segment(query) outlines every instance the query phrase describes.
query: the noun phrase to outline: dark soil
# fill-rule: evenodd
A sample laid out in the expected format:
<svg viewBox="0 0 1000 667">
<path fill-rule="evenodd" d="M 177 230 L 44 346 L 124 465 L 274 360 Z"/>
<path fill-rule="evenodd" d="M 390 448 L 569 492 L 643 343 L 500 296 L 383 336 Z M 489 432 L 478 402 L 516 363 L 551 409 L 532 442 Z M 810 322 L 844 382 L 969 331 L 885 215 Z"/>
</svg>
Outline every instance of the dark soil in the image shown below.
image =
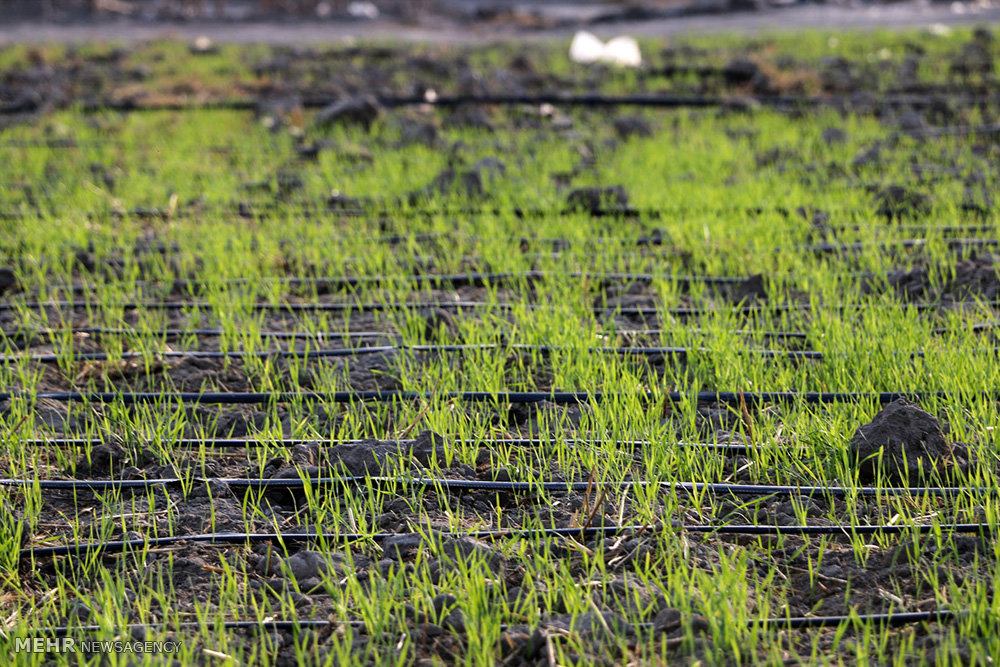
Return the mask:
<svg viewBox="0 0 1000 667">
<path fill-rule="evenodd" d="M 851 451 L 859 470 L 859 478 L 862 482 L 871 483 L 882 480 L 902 486 L 930 485 L 934 478 L 945 474 L 948 468 L 964 464 L 965 446 L 948 441 L 937 418 L 905 400 L 899 400 L 883 408 L 870 423 L 859 427 L 850 444 Z"/>
<path fill-rule="evenodd" d="M 322 581 L 354 579 L 375 588 L 402 571 L 436 586 L 431 600 L 405 598 L 397 613 L 417 661 L 459 662 L 470 640 L 461 592 L 449 585 L 448 571 L 457 559 L 475 563 L 490 579 L 490 601 L 515 611 L 495 651 L 502 664 L 546 664 L 550 638 L 574 634 L 574 659 L 602 661 L 621 643 L 629 651 L 662 640 L 665 660 L 711 660 L 711 623 L 679 609 L 662 588 L 638 577 L 645 563 L 673 552 L 660 535 L 645 534 L 607 541 L 557 541 L 545 555 L 441 532 L 456 519 L 468 528 L 629 524 L 643 515 L 627 494 L 513 492 L 481 490 L 375 494 L 366 524 L 394 535 L 380 544 L 355 544 L 330 552 L 314 544 L 220 548 L 189 545 L 149 553 L 142 563 L 118 559 L 128 614 L 141 617 L 131 599 L 162 576 L 173 583 L 184 615 L 219 598 L 217 568 L 232 567 L 252 599 L 280 599 L 301 614 L 344 620 Z M 318 202 L 301 201 L 304 167 L 325 151 L 363 163 L 375 158 L 361 150 L 349 155 L 324 126 L 386 124 L 398 131 L 398 141 L 448 152 L 447 166 L 401 198 L 407 205 L 422 206 L 452 197 L 486 207 L 495 204 L 491 187 L 514 163 L 499 145 L 494 155 L 474 162 L 447 139 L 449 127 L 489 134 L 500 126 L 577 138 L 579 162 L 558 176 L 565 210 L 607 220 L 607 234 L 634 246 L 638 264 L 704 276 L 707 264 L 686 257 L 673 235 L 670 210 L 659 218 L 630 206 L 629 183 L 579 184 L 605 152 L 671 129 L 637 114 L 580 111 L 587 123 L 567 114 L 464 106 L 424 118 L 380 106 L 377 95 L 476 94 L 590 90 L 608 72 L 558 76 L 539 70 L 525 54 L 512 55 L 493 70 L 478 70 L 464 55 L 438 59 L 389 45 L 373 51 L 277 49 L 255 65 L 262 78 L 283 86 L 247 90 L 259 116 L 279 126 L 301 111 L 307 95 L 332 100 L 271 181 L 243 183 L 230 208 L 251 231 L 276 202 L 302 204 L 303 214 L 363 214 L 359 219 L 386 202 L 337 193 Z M 260 478 L 379 476 L 401 478 L 438 477 L 474 481 L 588 481 L 598 473 L 583 442 L 571 461 L 555 461 L 547 444 L 507 447 L 483 441 L 463 448 L 444 435 L 423 431 L 396 406 L 351 405 L 175 406 L 124 413 L 101 406 L 40 401 L 28 408 L 6 401 L 0 409 L 9 422 L 25 413 L 45 435 L 105 437 L 110 444 L 38 455 L 38 475 L 50 479 Z M 949 577 L 986 580 L 992 547 L 976 539 L 954 538 L 945 549 L 875 546 L 862 563 L 846 537 L 827 541 L 683 535 L 685 568 L 707 575 L 721 567 L 720 548 L 750 563 L 748 586 L 784 586 L 785 598 L 772 617 L 929 609 L 935 595 L 928 568 L 947 568 Z M 354 531 L 345 516 L 333 527 L 310 523 L 310 499 L 302 491 L 239 492 L 219 481 L 195 482 L 186 494 L 178 485 L 110 500 L 85 492 L 44 494 L 32 541 L 65 539 L 77 517 L 87 539 L 231 531 Z M 265 367 L 248 361 L 189 358 L 142 363 L 36 364 L 40 390 L 204 391 L 305 390 L 333 385 L 344 390 L 402 389 L 434 359 L 460 375 L 467 363 L 461 354 L 384 352 L 313 361 L 297 370 L 276 355 Z M 859 481 L 931 485 L 967 469 L 967 447 L 951 441 L 936 417 L 902 401 L 887 406 L 848 444 Z M 72 53 L 63 62 L 30 62 L 3 72 L 0 108 L 24 121 L 45 110 L 117 98 L 120 83 L 144 79 L 123 49 L 100 55 Z M 892 509 L 871 500 L 837 501 L 816 497 L 691 499 L 676 507 L 663 497 L 653 501 L 665 522 L 787 525 L 886 522 Z M 107 253 L 90 246 L 55 249 L 79 277 L 96 281 L 158 275 L 166 264 L 175 279 L 167 285 L 135 286 L 135 296 L 177 303 L 203 295 L 204 260 L 177 262 L 180 248 L 151 234 L 134 246 Z M 679 280 L 674 308 L 720 308 L 740 324 L 776 308 L 788 329 L 807 328 L 809 297 L 794 280 L 741 265 L 728 267 L 732 280 L 718 285 Z M 844 286 L 891 290 L 907 301 L 928 304 L 999 298 L 994 256 L 964 252 L 945 268 L 926 266 L 917 251 L 887 277 L 844 278 Z M 331 445 L 325 438 L 263 456 L 254 448 L 207 452 L 164 452 L 121 428 L 124 414 L 143 414 L 187 437 L 290 435 L 304 426 L 319 434 L 338 433 L 345 423 L 361 424 L 384 437 Z M 577 294 L 598 320 L 623 329 L 681 322 L 684 313 L 669 313 L 652 279 L 593 278 Z M 505 436 L 589 437 L 596 421 L 590 406 L 532 405 L 450 405 Z M 707 441 L 737 443 L 754 439 L 752 416 L 724 405 L 700 405 L 689 424 L 667 406 L 655 418 L 669 437 L 695 433 Z M 747 57 L 711 71 L 689 73 L 699 94 L 794 94 L 784 77 Z M 412 290 L 413 301 L 546 303 L 546 278 L 517 283 L 440 285 Z M 16 310 L 0 310 L 0 328 L 26 352 L 52 352 L 62 340 L 36 331 L 43 326 L 100 326 L 85 312 L 45 307 L 31 320 Z M 870 209 L 888 229 L 927 220 L 939 204 L 913 184 L 872 186 Z M 433 275 L 450 256 L 446 242 L 405 243 L 406 222 L 377 222 L 401 270 Z M 578 614 L 525 575 L 526 562 L 552 558 L 588 590 L 594 608 Z M 841 244 L 846 214 L 819 203 L 780 210 L 802 226 L 802 241 Z M 553 390 L 558 371 L 550 356 L 511 352 L 503 372 L 508 385 Z M 830 57 L 817 74 L 825 91 L 854 94 L 878 84 L 878 73 L 858 62 Z M 980 111 L 918 104 L 914 110 L 882 119 L 914 144 L 947 110 L 951 123 L 974 121 Z M 379 344 L 403 341 L 401 318 L 374 312 L 330 315 L 326 330 L 382 332 Z M 887 139 L 839 165 L 815 163 L 809 177 L 870 178 L 896 143 Z M 427 342 L 462 343 L 462 319 L 481 315 L 431 305 L 416 313 Z M 719 482 L 758 483 L 790 474 L 758 464 L 756 455 L 722 456 L 715 466 Z M 519 250 L 548 258 L 575 251 L 601 254 L 608 239 L 526 237 Z M 795 149 L 759 145 L 734 122 L 732 134 L 751 144 L 756 168 L 781 170 L 811 159 Z M 326 632 L 247 634 L 248 646 L 269 641 L 280 665 L 296 663 L 295 643 L 328 641 Z M 952 83 L 991 74 L 981 56 L 990 42 L 979 32 L 950 64 Z M 630 359 L 639 381 L 661 385 L 667 370 L 700 369 L 685 354 Z M 982 177 L 953 169 L 960 156 L 946 156 L 924 175 L 962 181 L 972 204 L 989 209 Z M 31 296 L 14 248 L 0 270 L 0 291 L 8 302 Z M 20 574 L 31 590 L 52 591 L 72 564 L 57 559 Z M 285 294 L 290 303 L 342 303 L 351 291 L 338 287 L 297 285 Z M 284 272 L 299 277 L 331 275 L 333 268 L 300 261 L 291 242 L 281 249 Z M 358 633 L 355 648 L 392 656 L 401 637 Z M 895 633 L 890 640 L 933 649 L 940 631 L 920 627 Z M 275 333 L 302 330 L 303 314 L 268 313 L 261 324 Z M 647 479 L 650 453 L 637 446 L 622 455 L 631 479 Z M 44 187 L 11 189 L 20 211 L 43 211 Z M 156 226 L 170 221 L 169 211 L 153 206 L 114 213 Z M 792 648 L 833 647 L 833 631 L 785 637 Z M 597 586 L 588 584 L 588 549 L 602 549 L 609 568 Z M 102 603 L 83 592 L 66 621 L 82 622 Z M 609 335 L 609 345 L 661 345 L 657 334 Z M 314 491 L 348 505 L 359 489 L 335 485 Z M 81 352 L 104 350 L 101 335 L 77 335 L 73 347 Z M 636 72 L 640 91 L 657 90 L 664 72 Z M 161 317 L 164 327 L 192 327 L 191 317 L 170 309 Z M 97 164 L 90 174 L 111 191 L 117 187 L 113 170 Z M 488 272 L 482 257 L 464 257 L 447 266 Z M 4 509 L 18 520 L 25 518 L 24 498 L 12 494 Z M 831 126 L 820 139 L 827 146 L 851 140 L 845 131 Z M 773 340 L 770 347 L 816 347 L 817 340 Z M 881 114 L 887 110 L 863 98 L 851 109 Z M 984 158 L 998 157 L 990 138 L 974 145 Z M 120 326 L 140 326 L 139 313 L 126 309 Z M 272 340 L 270 349 L 301 349 L 296 342 Z M 198 349 L 218 350 L 218 340 L 203 336 Z M 776 567 L 781 583 L 758 581 Z M 748 225 L 771 203 L 745 213 Z M 723 120 L 746 110 L 712 110 Z M 489 316 L 498 329 L 511 322 L 494 313 Z M 196 201 L 181 212 L 206 213 Z M 217 326 L 210 312 L 197 325 Z M 766 415 L 780 425 L 779 408 Z M 539 623 L 520 622 L 538 612 Z"/>
</svg>

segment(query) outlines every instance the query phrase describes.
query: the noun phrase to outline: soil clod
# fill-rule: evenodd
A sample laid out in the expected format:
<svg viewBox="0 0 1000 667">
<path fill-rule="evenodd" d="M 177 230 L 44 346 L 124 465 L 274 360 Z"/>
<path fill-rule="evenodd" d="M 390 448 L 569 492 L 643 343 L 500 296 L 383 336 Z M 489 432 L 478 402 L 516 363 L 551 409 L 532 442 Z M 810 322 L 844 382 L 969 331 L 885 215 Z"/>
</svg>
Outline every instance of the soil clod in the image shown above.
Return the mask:
<svg viewBox="0 0 1000 667">
<path fill-rule="evenodd" d="M 605 212 L 627 210 L 629 206 L 629 200 L 625 188 L 620 185 L 604 187 L 587 187 L 575 189 L 569 193 L 567 199 L 568 209 L 584 211 L 594 215 L 599 215 Z"/>
<path fill-rule="evenodd" d="M 908 401 L 901 399 L 888 405 L 879 412 L 871 422 L 858 428 L 850 443 L 851 452 L 859 468 L 859 479 L 866 483 L 873 482 L 881 477 L 893 483 L 911 485 L 928 482 L 933 474 L 944 472 L 947 467 L 955 463 L 955 446 L 947 440 L 939 420 L 934 416 Z"/>
<path fill-rule="evenodd" d="M 350 98 L 336 102 L 324 108 L 317 113 L 315 120 L 315 124 L 320 127 L 325 127 L 340 124 L 351 124 L 362 125 L 368 130 L 378 118 L 381 112 L 381 106 L 374 96 L 365 95 L 363 96 Z"/>
</svg>

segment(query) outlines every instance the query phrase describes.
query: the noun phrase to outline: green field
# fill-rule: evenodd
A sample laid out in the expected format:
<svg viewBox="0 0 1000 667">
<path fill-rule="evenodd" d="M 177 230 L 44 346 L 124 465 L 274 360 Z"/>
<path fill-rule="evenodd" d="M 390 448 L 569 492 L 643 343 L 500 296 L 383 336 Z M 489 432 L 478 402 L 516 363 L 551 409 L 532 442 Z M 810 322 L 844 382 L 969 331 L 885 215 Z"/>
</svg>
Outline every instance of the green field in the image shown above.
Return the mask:
<svg viewBox="0 0 1000 667">
<path fill-rule="evenodd" d="M 988 31 L 820 34 L 642 43 L 646 64 L 637 71 L 571 64 L 564 43 L 470 47 L 372 45 L 305 49 L 225 46 L 204 54 L 179 43 L 0 49 L 0 390 L 0 640 L 16 664 L 798 664 L 984 664 L 1000 658 L 998 447 L 997 276 L 998 44 Z M 906 393 L 941 421 L 952 455 L 918 462 L 904 475 L 887 459 L 859 462 L 848 443 L 880 411 L 878 392 Z M 546 104 L 386 105 L 372 123 L 318 122 L 313 98 L 422 96 L 427 89 L 440 95 L 569 94 L 701 96 L 708 105 L 667 107 Z M 176 654 L 31 653 L 15 642 L 61 629 L 80 640 L 179 641 Z M 826 535 L 741 535 L 716 529 L 739 526 L 837 526 Z M 121 548 L 51 556 L 38 548 L 123 541 Z M 941 611 L 941 619 L 895 625 L 871 615 Z M 157 539 L 214 533 L 258 534 L 224 543 Z M 789 619 L 848 616 L 829 627 L 789 628 Z M 107 488 L 50 488 L 55 480 L 109 481 Z M 796 487 L 757 492 L 705 487 L 715 483 Z M 525 484 L 459 490 L 455 481 Z M 291 488 L 243 488 L 264 479 L 286 481 Z M 760 392 L 791 392 L 772 402 Z"/>
</svg>

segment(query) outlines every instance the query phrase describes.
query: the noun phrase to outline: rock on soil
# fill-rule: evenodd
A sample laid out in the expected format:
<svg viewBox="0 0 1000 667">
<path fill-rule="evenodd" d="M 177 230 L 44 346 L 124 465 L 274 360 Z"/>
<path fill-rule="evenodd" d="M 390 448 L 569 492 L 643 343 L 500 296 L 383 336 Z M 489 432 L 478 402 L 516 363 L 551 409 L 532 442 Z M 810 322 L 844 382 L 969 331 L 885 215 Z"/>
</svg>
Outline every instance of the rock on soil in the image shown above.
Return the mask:
<svg viewBox="0 0 1000 667">
<path fill-rule="evenodd" d="M 586 187 L 576 189 L 570 192 L 567 198 L 568 208 L 572 210 L 581 210 L 596 215 L 606 211 L 624 210 L 629 208 L 629 200 L 625 188 L 620 185 L 605 187 Z"/>
<path fill-rule="evenodd" d="M 331 448 L 329 452 L 331 462 L 343 466 L 351 475 L 358 476 L 383 474 L 390 469 L 394 460 L 408 457 L 414 462 L 422 466 L 429 466 L 433 460 L 443 462 L 445 457 L 444 438 L 428 431 L 420 434 L 411 443 L 397 442 L 363 441 L 358 443 L 344 444 Z"/>
<path fill-rule="evenodd" d="M 365 95 L 335 102 L 319 111 L 315 119 L 315 124 L 320 127 L 324 127 L 339 124 L 361 124 L 368 130 L 381 114 L 381 105 L 372 95 Z"/>
<path fill-rule="evenodd" d="M 0 267 L 0 294 L 6 293 L 8 291 L 16 288 L 17 284 L 16 276 L 13 269 L 9 267 Z"/>
<path fill-rule="evenodd" d="M 472 169 L 458 171 L 450 166 L 441 172 L 425 187 L 410 194 L 409 199 L 411 204 L 415 205 L 428 198 L 435 196 L 446 196 L 454 192 L 467 199 L 482 199 L 486 193 L 482 175 L 479 170 Z"/>
<path fill-rule="evenodd" d="M 859 478 L 863 483 L 875 482 L 880 472 L 888 482 L 912 485 L 926 481 L 927 476 L 935 472 L 940 473 L 956 462 L 956 456 L 963 448 L 948 441 L 937 418 L 919 407 L 903 399 L 899 399 L 883 408 L 870 423 L 860 426 L 850 442 L 851 453 L 859 468 Z"/>
<path fill-rule="evenodd" d="M 616 133 L 621 139 L 626 140 L 634 136 L 642 138 L 650 137 L 654 134 L 652 127 L 648 121 L 640 116 L 624 116 L 618 118 L 613 121 L 613 126 Z"/>
<path fill-rule="evenodd" d="M 888 219 L 898 219 L 909 216 L 921 216 L 929 213 L 933 202 L 928 195 L 897 185 L 889 185 L 882 187 L 873 188 L 873 195 L 877 214 Z"/>
</svg>

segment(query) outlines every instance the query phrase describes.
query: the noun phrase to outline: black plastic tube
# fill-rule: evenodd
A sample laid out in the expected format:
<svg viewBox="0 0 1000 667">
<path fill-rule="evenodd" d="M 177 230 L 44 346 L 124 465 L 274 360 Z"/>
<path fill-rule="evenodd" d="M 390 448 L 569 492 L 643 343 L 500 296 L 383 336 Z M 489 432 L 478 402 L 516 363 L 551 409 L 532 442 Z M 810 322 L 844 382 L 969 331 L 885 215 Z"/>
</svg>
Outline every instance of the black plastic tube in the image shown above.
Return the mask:
<svg viewBox="0 0 1000 667">
<path fill-rule="evenodd" d="M 635 106 L 661 108 L 699 108 L 746 104 L 774 106 L 814 106 L 829 103 L 826 98 L 767 96 L 749 98 L 714 96 L 655 94 L 609 95 L 594 93 L 571 93 L 548 92 L 535 94 L 442 95 L 429 99 L 425 96 L 380 96 L 377 101 L 383 106 L 392 108 L 405 106 L 426 105 L 441 107 L 454 107 L 466 105 L 533 105 L 550 104 L 564 106 L 598 107 Z M 252 111 L 258 109 L 259 101 L 254 98 L 243 98 L 194 103 L 166 102 L 143 104 L 130 100 L 107 100 L 79 105 L 73 108 L 84 113 L 106 111 L 128 112 L 197 111 L 221 110 L 230 111 Z M 322 108 L 338 102 L 340 98 L 322 97 L 306 97 L 301 101 L 304 108 Z M 0 114 L 25 113 L 25 109 L 0 106 Z"/>
<path fill-rule="evenodd" d="M 428 392 L 393 390 L 370 391 L 316 392 L 209 392 L 205 393 L 49 392 L 0 392 L 0 400 L 26 399 L 30 401 L 47 400 L 58 402 L 115 403 L 129 405 L 139 404 L 180 403 L 230 405 L 284 403 L 298 401 L 321 401 L 337 403 L 376 402 L 388 403 L 421 400 L 455 400 L 467 402 L 493 402 L 524 404 L 547 402 L 557 404 L 591 404 L 619 398 L 639 398 L 646 401 L 717 403 L 733 405 L 753 405 L 802 402 L 808 404 L 856 403 L 869 401 L 883 404 L 902 399 L 921 401 L 934 398 L 945 400 L 957 398 L 978 397 L 1000 401 L 1000 392 L 979 392 L 959 393 L 926 391 L 874 392 L 700 392 L 696 393 L 674 392 L 655 393 L 649 392 L 624 393 L 541 391 L 527 392 L 483 391 Z"/>
<path fill-rule="evenodd" d="M 253 352 L 241 351 L 176 351 L 124 352 L 113 355 L 103 352 L 80 352 L 69 355 L 53 353 L 10 355 L 0 356 L 0 365 L 28 362 L 41 363 L 57 363 L 64 360 L 71 362 L 145 359 L 250 359 L 285 358 L 309 361 L 314 359 L 352 357 L 399 352 L 430 353 L 454 353 L 489 350 L 516 352 L 536 352 L 544 356 L 561 351 L 581 351 L 568 346 L 483 344 L 417 345 L 364 346 L 352 348 L 305 350 L 274 350 Z M 662 357 L 685 357 L 692 354 L 713 355 L 718 351 L 707 348 L 630 346 L 626 347 L 585 347 L 587 353 L 623 356 Z M 737 354 L 756 356 L 767 359 L 816 360 L 844 355 L 840 353 L 826 353 L 815 350 L 746 349 L 733 351 Z M 911 359 L 925 357 L 930 353 L 919 350 L 914 352 L 892 351 L 895 356 L 907 356 Z M 968 353 L 1000 354 L 1000 348 L 969 349 Z"/>
<path fill-rule="evenodd" d="M 318 438 L 279 439 L 273 440 L 262 438 L 255 439 L 237 438 L 188 438 L 157 440 L 141 438 L 137 441 L 148 445 L 157 442 L 173 447 L 205 447 L 209 449 L 275 447 L 291 448 L 298 445 L 315 444 L 327 447 L 370 443 L 374 441 L 384 444 L 414 442 L 414 440 L 380 440 L 376 438 L 367 439 L 329 440 Z M 446 441 L 462 444 L 478 444 L 523 447 L 540 446 L 553 442 L 573 445 L 582 444 L 591 444 L 595 445 L 611 443 L 621 447 L 648 446 L 653 442 L 645 440 L 616 440 L 576 438 L 546 440 L 535 438 L 465 438 L 453 439 L 445 437 Z M 125 444 L 136 440 L 132 438 L 118 440 L 95 438 L 54 438 L 52 439 L 32 439 L 20 441 L 19 446 L 34 447 L 54 446 L 59 447 L 73 447 L 96 446 L 112 444 Z M 686 447 L 740 447 L 746 449 L 745 445 L 734 445 L 707 443 L 678 442 L 669 444 Z"/>
<path fill-rule="evenodd" d="M 797 303 L 765 303 L 756 304 L 741 304 L 698 307 L 680 307 L 662 308 L 654 306 L 642 306 L 610 307 L 592 306 L 586 309 L 595 314 L 631 316 L 635 317 L 669 315 L 674 316 L 693 316 L 724 312 L 740 313 L 797 312 L 821 308 L 841 310 L 864 310 L 889 308 L 895 305 L 916 311 L 939 310 L 944 306 L 940 303 L 845 303 L 831 304 Z M 248 305 L 252 311 L 289 313 L 308 312 L 382 312 L 433 310 L 437 309 L 456 310 L 492 309 L 510 311 L 522 308 L 531 311 L 552 309 L 552 305 L 507 302 L 453 301 L 427 301 L 394 303 L 359 302 L 256 303 Z M 217 304 L 197 301 L 157 301 L 114 303 L 108 304 L 66 301 L 48 301 L 50 302 L 0 303 L 0 312 L 21 309 L 37 311 L 48 309 L 69 310 L 108 308 L 127 310 L 160 310 L 164 311 L 213 310 Z M 953 306 L 967 303 L 972 306 L 1000 307 L 1000 300 L 989 301 L 949 302 Z"/>
<path fill-rule="evenodd" d="M 54 353 L 11 355 L 0 356 L 0 365 L 24 362 L 46 363 L 94 361 L 146 359 L 244 359 L 289 358 L 307 361 L 314 359 L 349 357 L 400 352 L 429 353 L 445 353 L 494 350 L 517 352 L 536 352 L 545 356 L 560 351 L 574 351 L 578 349 L 565 346 L 531 345 L 473 344 L 432 345 L 395 345 L 298 351 L 294 350 L 274 350 L 253 352 L 241 351 L 198 351 L 124 352 L 113 355 L 103 352 L 74 352 L 69 355 Z M 666 347 L 590 347 L 585 350 L 590 353 L 625 356 L 686 356 L 693 353 L 712 354 L 712 350 L 704 348 Z M 790 351 L 786 350 L 750 349 L 738 353 L 770 358 L 803 359 L 823 359 L 823 352 L 811 350 Z"/>
<path fill-rule="evenodd" d="M 233 490 L 296 491 L 311 488 L 364 486 L 418 488 L 453 492 L 482 491 L 505 493 L 529 493 L 533 492 L 560 493 L 608 490 L 620 491 L 653 487 L 674 493 L 729 495 L 741 497 L 760 497 L 764 496 L 845 498 L 852 497 L 949 497 L 1000 494 L 1000 489 L 993 487 L 862 487 L 769 485 L 691 482 L 653 482 L 642 480 L 615 482 L 586 481 L 570 482 L 534 481 L 530 482 L 390 477 L 372 476 L 345 476 L 341 477 L 291 478 L 190 478 L 190 483 L 208 486 L 221 485 Z M 82 480 L 44 480 L 0 479 L 0 487 L 71 491 L 95 491 L 144 490 L 183 485 L 186 480 L 176 477 L 170 478 L 126 480 L 104 479 Z"/>
<path fill-rule="evenodd" d="M 212 337 L 226 336 L 232 332 L 216 328 L 204 328 L 184 329 L 180 328 L 146 329 L 95 327 L 74 327 L 76 328 L 46 329 L 0 332 L 0 337 L 12 340 L 26 340 L 35 338 L 56 336 L 60 334 L 84 334 L 90 336 L 118 336 L 131 335 L 155 338 Z M 396 335 L 391 332 L 371 331 L 336 332 L 330 331 L 314 332 L 296 331 L 261 331 L 253 334 L 259 338 L 276 339 L 307 340 L 343 339 L 363 339 L 389 337 Z"/>
<path fill-rule="evenodd" d="M 349 288 L 364 285 L 379 285 L 395 283 L 405 283 L 419 285 L 445 285 L 453 287 L 496 285 L 515 283 L 520 280 L 536 281 L 552 277 L 577 279 L 586 278 L 598 280 L 629 282 L 649 282 L 661 280 L 684 284 L 742 285 L 748 278 L 744 276 L 678 275 L 631 272 L 558 272 L 538 270 L 519 272 L 473 272 L 454 274 L 415 274 L 348 276 L 283 277 L 239 278 L 209 280 L 187 279 L 167 279 L 160 281 L 138 281 L 130 284 L 145 285 L 160 283 L 178 288 L 182 287 L 221 284 L 234 285 L 271 283 L 286 284 L 290 287 L 312 286 Z M 64 284 L 48 286 L 57 289 L 70 289 L 79 293 L 94 289 L 97 285 Z"/>
<path fill-rule="evenodd" d="M 581 539 L 588 539 L 659 532 L 664 530 L 713 535 L 810 536 L 835 535 L 851 536 L 894 535 L 913 533 L 927 534 L 939 531 L 956 534 L 993 535 L 997 527 L 989 524 L 972 524 L 858 525 L 817 526 L 807 525 L 777 526 L 761 525 L 743 526 L 683 525 L 673 522 L 670 526 L 656 525 L 620 526 L 593 526 L 582 528 L 516 529 L 464 532 L 437 532 L 433 535 L 438 538 L 470 538 L 480 540 L 554 538 L 563 537 Z M 43 547 L 31 547 L 20 550 L 19 555 L 21 560 L 66 556 L 85 557 L 89 555 L 122 553 L 131 550 L 169 546 L 182 543 L 193 543 L 217 545 L 240 545 L 266 543 L 285 544 L 306 544 L 324 541 L 337 543 L 380 542 L 415 533 L 385 533 L 367 534 L 355 533 L 317 532 L 313 533 L 217 533 L 78 543 L 66 545 Z"/>
<path fill-rule="evenodd" d="M 240 449 L 255 449 L 271 447 L 282 448 L 292 448 L 299 445 L 316 444 L 325 447 L 370 443 L 371 440 L 282 439 L 278 440 L 233 438 L 183 438 L 158 441 L 162 445 L 171 448 Z M 53 447 L 59 448 L 92 447 L 111 444 L 127 444 L 123 441 L 114 441 L 105 439 L 63 438 L 53 439 L 31 439 L 18 442 L 18 446 L 34 448 Z M 662 443 L 664 447 L 718 452 L 733 455 L 750 453 L 755 447 L 741 443 L 679 442 Z M 450 440 L 457 444 L 469 444 L 493 447 L 542 447 L 554 441 L 531 438 L 474 438 Z M 618 448 L 638 448 L 650 446 L 653 442 L 642 440 L 620 440 L 561 438 L 557 442 L 571 446 L 597 446 L 611 444 Z M 401 444 L 414 441 L 380 440 L 382 444 L 391 443 Z M 154 441 L 142 438 L 142 444 L 151 445 Z"/>
<path fill-rule="evenodd" d="M 530 94 L 438 95 L 432 99 L 422 95 L 394 96 L 378 96 L 378 102 L 385 107 L 423 106 L 454 107 L 469 105 L 551 105 L 601 108 L 623 106 L 636 106 L 654 108 L 700 108 L 734 106 L 741 108 L 763 106 L 798 108 L 829 105 L 839 108 L 878 106 L 901 106 L 918 108 L 932 105 L 937 96 L 913 94 L 883 95 L 873 100 L 859 100 L 852 96 L 723 96 L 656 94 L 611 95 L 598 93 L 571 93 L 552 91 Z M 260 106 L 257 98 L 240 98 L 195 103 L 177 102 L 165 102 L 142 104 L 132 100 L 106 100 L 77 104 L 73 109 L 86 113 L 106 111 L 128 112 L 197 111 L 221 110 L 232 111 L 254 111 Z M 981 104 L 999 101 L 995 95 L 966 95 L 949 98 L 951 104 Z M 306 108 L 322 108 L 338 102 L 344 98 L 306 96 L 301 105 Z M 22 114 L 41 110 L 20 105 L 0 105 L 0 114 Z"/>
<path fill-rule="evenodd" d="M 945 623 L 971 615 L 971 610 L 934 609 L 928 611 L 830 616 L 782 617 L 750 620 L 747 625 L 751 629 L 802 629 L 838 627 L 844 624 L 875 625 L 885 627 L 897 627 L 922 623 Z M 328 629 L 346 626 L 361 629 L 365 627 L 364 621 L 304 619 L 289 620 L 233 620 L 209 623 L 211 628 L 221 627 L 227 630 L 258 630 L 291 632 L 302 629 Z M 181 622 L 172 624 L 130 624 L 113 628 L 113 632 L 117 635 L 142 631 L 161 630 L 165 632 L 176 631 L 201 630 L 206 625 L 199 622 Z M 32 631 L 30 637 L 65 637 L 97 634 L 109 630 L 98 625 L 76 625 L 72 626 L 59 626 Z M 652 624 L 637 624 L 636 628 L 651 628 Z M 501 631 L 506 630 L 508 626 L 501 624 Z"/>
<path fill-rule="evenodd" d="M 23 341 L 46 337 L 52 337 L 62 334 L 83 334 L 94 337 L 105 336 L 139 336 L 151 338 L 217 337 L 228 335 L 232 332 L 215 328 L 202 328 L 186 329 L 180 328 L 148 329 L 93 327 L 31 329 L 21 330 L 0 331 L 0 339 Z M 392 332 L 368 331 L 347 331 L 343 332 L 327 331 L 317 332 L 295 331 L 261 331 L 253 334 L 261 338 L 274 339 L 305 340 L 389 338 L 399 334 Z M 704 333 L 698 328 L 678 330 L 649 328 L 647 329 L 620 329 L 602 332 L 608 335 L 635 336 L 645 336 L 678 335 L 682 333 L 697 334 Z M 762 338 L 773 338 L 806 340 L 810 334 L 797 331 L 756 331 L 739 329 L 726 332 L 735 335 L 758 336 Z M 948 331 L 943 329 L 941 333 Z"/>
</svg>

